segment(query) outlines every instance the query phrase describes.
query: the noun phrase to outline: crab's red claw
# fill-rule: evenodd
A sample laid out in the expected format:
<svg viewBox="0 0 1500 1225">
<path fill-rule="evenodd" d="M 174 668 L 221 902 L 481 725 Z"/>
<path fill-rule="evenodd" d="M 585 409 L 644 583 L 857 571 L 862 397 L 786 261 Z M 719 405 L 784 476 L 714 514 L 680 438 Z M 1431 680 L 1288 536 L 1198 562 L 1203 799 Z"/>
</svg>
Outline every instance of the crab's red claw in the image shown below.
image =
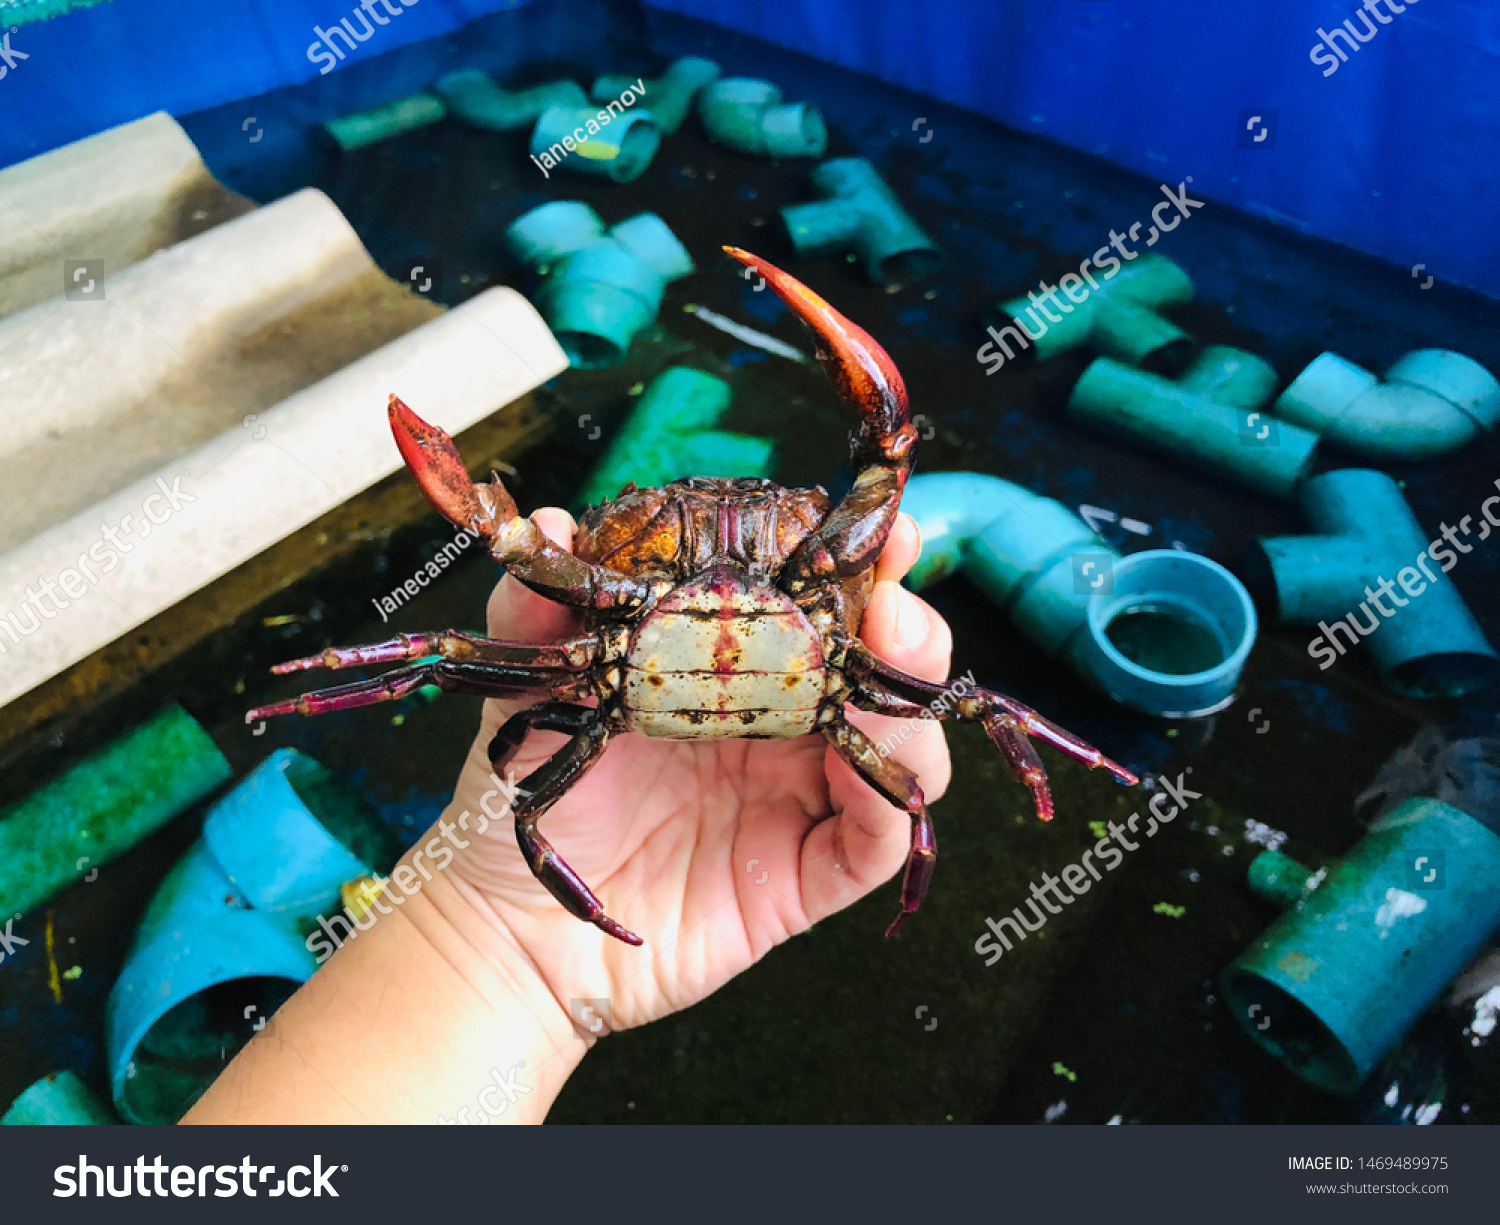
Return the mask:
<svg viewBox="0 0 1500 1225">
<path fill-rule="evenodd" d="M 871 461 L 899 462 L 909 453 L 918 435 L 911 422 L 906 389 L 901 375 L 884 349 L 870 336 L 797 279 L 754 254 L 726 245 L 725 252 L 760 275 L 818 339 L 817 357 L 831 383 L 841 396 L 859 410 L 862 418 L 860 449 L 865 454 L 856 456 L 856 469 Z"/>
<path fill-rule="evenodd" d="M 518 512 L 512 499 L 498 482 L 475 487 L 451 437 L 442 430 L 424 421 L 393 393 L 389 399 L 388 414 L 397 447 L 424 494 L 436 509 L 453 523 L 486 539 L 492 538 L 500 524 L 516 517 Z"/>
</svg>

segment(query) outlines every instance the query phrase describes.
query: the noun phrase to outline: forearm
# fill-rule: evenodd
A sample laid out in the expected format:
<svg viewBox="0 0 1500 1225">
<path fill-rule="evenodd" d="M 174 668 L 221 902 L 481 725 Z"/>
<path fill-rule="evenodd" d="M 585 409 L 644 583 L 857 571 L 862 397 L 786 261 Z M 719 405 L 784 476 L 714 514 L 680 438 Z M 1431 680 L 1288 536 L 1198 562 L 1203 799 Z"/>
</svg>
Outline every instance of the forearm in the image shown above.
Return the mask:
<svg viewBox="0 0 1500 1225">
<path fill-rule="evenodd" d="M 338 950 L 249 1043 L 183 1121 L 187 1123 L 433 1123 L 442 1121 L 540 1122 L 587 1047 L 525 955 L 480 901 L 442 871 L 426 884 Z"/>
</svg>

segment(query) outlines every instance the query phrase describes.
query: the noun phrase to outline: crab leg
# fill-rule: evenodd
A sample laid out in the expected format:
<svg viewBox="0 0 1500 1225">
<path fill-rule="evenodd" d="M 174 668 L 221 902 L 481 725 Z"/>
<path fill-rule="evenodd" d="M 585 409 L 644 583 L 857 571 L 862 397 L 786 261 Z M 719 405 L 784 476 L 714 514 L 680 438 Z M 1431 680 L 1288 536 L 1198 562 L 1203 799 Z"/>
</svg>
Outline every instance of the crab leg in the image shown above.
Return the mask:
<svg viewBox="0 0 1500 1225">
<path fill-rule="evenodd" d="M 515 503 L 496 473 L 488 483 L 474 485 L 450 436 L 423 420 L 395 395 L 391 395 L 388 412 L 397 447 L 430 503 L 451 522 L 485 540 L 493 557 L 526 586 L 553 601 L 575 607 L 632 610 L 644 604 L 652 593 L 652 584 L 579 559 L 556 545 L 529 519 L 520 516 Z"/>
<path fill-rule="evenodd" d="M 591 690 L 586 677 L 560 669 L 441 660 L 395 669 L 381 676 L 341 686 L 317 690 L 250 710 L 246 715 L 247 723 L 286 714 L 316 715 L 397 700 L 430 683 L 448 691 L 498 697 L 541 691 L 563 697 L 583 696 Z"/>
<path fill-rule="evenodd" d="M 578 705 L 544 703 L 511 717 L 491 744 L 492 761 L 498 744 L 502 758 L 512 742 L 518 744 L 531 724 L 551 730 L 571 730 L 577 733 L 571 741 L 524 779 L 518 787 L 519 800 L 514 807 L 517 841 L 533 874 L 570 913 L 626 943 L 639 946 L 642 939 L 606 915 L 602 902 L 537 829 L 540 817 L 597 763 L 613 734 L 591 709 Z"/>
<path fill-rule="evenodd" d="M 564 669 L 582 669 L 592 662 L 598 650 L 597 641 L 589 636 L 546 644 L 519 643 L 486 638 L 451 629 L 444 631 L 399 635 L 380 643 L 348 647 L 330 647 L 318 654 L 281 663 L 270 669 L 275 675 L 324 667 L 333 670 L 379 663 L 416 660 L 438 655 L 450 660 Z"/>
<path fill-rule="evenodd" d="M 853 488 L 786 563 L 782 586 L 795 598 L 819 590 L 825 582 L 854 576 L 875 565 L 898 511 L 901 493 L 912 466 L 917 430 L 911 422 L 905 385 L 892 360 L 875 340 L 795 278 L 749 252 L 726 246 L 725 252 L 759 273 L 816 337 L 818 360 L 837 392 L 861 413 L 860 429 L 851 437 L 851 460 L 857 472 Z"/>
<path fill-rule="evenodd" d="M 916 717 L 927 715 L 982 723 L 991 740 L 999 747 L 1013 770 L 1033 793 L 1039 818 L 1050 821 L 1053 808 L 1045 770 L 1028 738 L 1038 738 L 1088 766 L 1108 770 L 1120 783 L 1135 785 L 1138 777 L 1084 741 L 1014 699 L 994 691 L 982 689 L 960 698 L 946 685 L 932 683 L 905 674 L 882 661 L 860 642 L 849 642 L 847 661 L 857 687 L 850 701 L 859 708 L 893 716 Z"/>
<path fill-rule="evenodd" d="M 935 831 L 922 791 L 915 774 L 892 758 L 880 756 L 877 745 L 860 731 L 840 717 L 823 729 L 823 734 L 845 760 L 891 803 L 907 811 L 911 819 L 911 838 L 901 891 L 901 910 L 886 932 L 887 937 L 894 935 L 908 917 L 918 910 L 927 892 L 936 863 L 937 851 Z"/>
</svg>

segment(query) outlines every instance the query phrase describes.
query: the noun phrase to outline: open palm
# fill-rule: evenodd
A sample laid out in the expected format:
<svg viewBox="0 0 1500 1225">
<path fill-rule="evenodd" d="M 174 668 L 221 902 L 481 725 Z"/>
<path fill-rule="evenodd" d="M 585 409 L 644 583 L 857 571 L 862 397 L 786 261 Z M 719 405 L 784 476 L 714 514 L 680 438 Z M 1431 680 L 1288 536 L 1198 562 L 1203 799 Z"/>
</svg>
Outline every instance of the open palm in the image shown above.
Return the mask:
<svg viewBox="0 0 1500 1225">
<path fill-rule="evenodd" d="M 670 742 L 629 735 L 613 741 L 595 767 L 547 812 L 541 823 L 550 843 L 603 901 L 610 916 L 645 939 L 645 947 L 632 947 L 571 916 L 530 873 L 506 820 L 469 839 L 450 870 L 475 903 L 521 947 L 564 1008 L 574 999 L 608 999 L 613 1029 L 634 1027 L 691 1005 L 751 965 L 772 947 L 857 900 L 899 870 L 908 850 L 909 818 L 870 789 L 818 735 L 783 741 Z M 939 616 L 897 583 L 920 550 L 915 525 L 903 515 L 888 541 L 861 634 L 871 649 L 908 673 L 939 681 L 947 675 L 952 640 Z M 576 615 L 505 578 L 489 603 L 489 633 L 499 639 L 545 642 L 577 631 Z M 503 721 L 532 702 L 490 700 L 445 820 L 456 824 L 495 788 L 486 748 Z M 924 723 L 897 755 L 918 774 L 929 801 L 941 795 L 948 781 L 948 751 L 937 724 Z M 567 741 L 561 733 L 531 732 L 507 766 L 517 784 Z M 568 547 L 574 526 L 565 512 L 548 508 L 531 517 L 556 543 Z M 850 720 L 879 739 L 896 720 L 851 711 Z"/>
</svg>

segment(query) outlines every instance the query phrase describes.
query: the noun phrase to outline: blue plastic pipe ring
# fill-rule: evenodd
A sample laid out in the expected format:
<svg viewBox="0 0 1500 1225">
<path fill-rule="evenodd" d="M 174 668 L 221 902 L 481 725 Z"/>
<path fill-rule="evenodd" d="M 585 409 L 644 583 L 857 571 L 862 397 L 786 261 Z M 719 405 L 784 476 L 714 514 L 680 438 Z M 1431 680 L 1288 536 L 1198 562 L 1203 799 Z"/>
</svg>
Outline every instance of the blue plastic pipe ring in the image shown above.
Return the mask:
<svg viewBox="0 0 1500 1225">
<path fill-rule="evenodd" d="M 1087 633 L 1077 635 L 1070 646 L 1083 656 L 1083 670 L 1118 702 L 1146 712 L 1172 718 L 1200 717 L 1221 710 L 1232 702 L 1239 677 L 1257 636 L 1257 620 L 1250 594 L 1227 569 L 1204 556 L 1166 548 L 1133 554 L 1113 562 L 1111 582 L 1089 600 Z"/>
</svg>

